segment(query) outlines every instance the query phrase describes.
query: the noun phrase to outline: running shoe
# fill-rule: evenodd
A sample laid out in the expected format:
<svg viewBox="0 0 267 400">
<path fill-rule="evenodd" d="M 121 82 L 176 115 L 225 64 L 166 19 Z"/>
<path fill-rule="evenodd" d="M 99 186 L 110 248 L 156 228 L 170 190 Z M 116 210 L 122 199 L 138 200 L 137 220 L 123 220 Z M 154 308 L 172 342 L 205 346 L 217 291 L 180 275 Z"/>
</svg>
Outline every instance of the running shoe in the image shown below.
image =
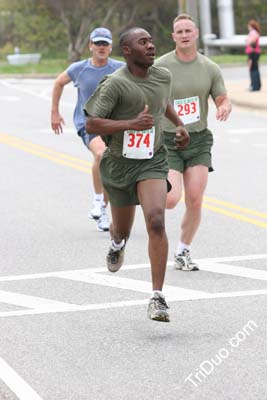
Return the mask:
<svg viewBox="0 0 267 400">
<path fill-rule="evenodd" d="M 148 306 L 147 315 L 149 319 L 156 321 L 166 322 L 170 322 L 170 319 L 168 311 L 167 311 L 169 308 L 166 302 L 164 297 L 157 293 L 154 293 L 153 297 L 151 298 L 150 298 Z"/>
<path fill-rule="evenodd" d="M 88 217 L 93 219 L 97 220 L 101 217 L 102 213 L 102 200 L 94 200 L 93 203 L 92 209 L 90 211 L 88 215 Z"/>
<path fill-rule="evenodd" d="M 117 272 L 121 267 L 123 263 L 124 257 L 125 248 L 126 244 L 126 240 L 123 246 L 120 250 L 114 250 L 111 245 L 108 254 L 106 258 L 107 266 L 107 267 L 110 272 Z"/>
<path fill-rule="evenodd" d="M 174 267 L 177 269 L 185 271 L 197 271 L 200 269 L 199 268 L 198 264 L 192 261 L 189 250 L 184 249 L 182 253 L 182 254 L 175 255 L 174 260 Z"/>
<path fill-rule="evenodd" d="M 101 210 L 101 215 L 99 219 L 97 219 L 97 227 L 98 231 L 103 232 L 109 231 L 109 220 L 106 207 L 102 207 Z"/>
</svg>

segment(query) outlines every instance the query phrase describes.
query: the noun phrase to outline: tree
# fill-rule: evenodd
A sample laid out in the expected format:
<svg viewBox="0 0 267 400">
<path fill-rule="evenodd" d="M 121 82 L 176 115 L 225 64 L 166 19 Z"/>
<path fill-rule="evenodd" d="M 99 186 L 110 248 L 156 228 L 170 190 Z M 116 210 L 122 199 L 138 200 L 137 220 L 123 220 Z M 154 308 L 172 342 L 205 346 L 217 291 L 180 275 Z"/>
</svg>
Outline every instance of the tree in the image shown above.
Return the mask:
<svg viewBox="0 0 267 400">
<path fill-rule="evenodd" d="M 111 28 L 116 44 L 119 34 L 125 29 L 136 25 L 146 28 L 152 33 L 155 40 L 159 37 L 158 33 L 168 33 L 167 41 L 169 42 L 171 25 L 173 17 L 177 12 L 172 11 L 177 9 L 177 0 L 165 0 L 163 5 L 162 0 L 153 0 L 153 7 L 150 2 L 145 2 L 142 0 L 105 0 L 104 5 L 95 0 L 78 0 L 74 3 L 73 0 L 38 0 L 43 2 L 48 8 L 52 15 L 56 15 L 64 25 L 68 34 L 69 45 L 68 46 L 68 55 L 69 61 L 79 60 L 88 42 L 90 32 L 97 26 L 105 26 Z M 166 29 L 164 24 L 162 23 L 167 14 L 168 29 Z M 165 42 L 165 46 L 169 47 L 170 45 Z M 119 47 L 115 44 L 114 48 Z"/>
<path fill-rule="evenodd" d="M 76 0 L 75 2 L 72 0 L 38 0 L 48 7 L 48 9 L 52 15 L 56 15 L 66 28 L 69 43 L 68 48 L 68 57 L 69 61 L 74 61 L 79 60 L 88 42 L 89 34 L 95 26 L 106 26 L 114 16 L 114 14 L 119 7 L 122 7 L 124 0 L 105 0 L 105 7 L 97 1 L 93 0 Z"/>
<path fill-rule="evenodd" d="M 118 39 L 121 32 L 127 28 L 134 26 L 140 26 L 148 30 L 152 35 L 157 47 L 157 54 L 159 55 L 174 48 L 171 38 L 172 22 L 178 11 L 178 5 L 186 9 L 189 0 L 101 0 L 0 0 L 0 46 L 3 54 L 5 49 L 9 51 L 16 46 L 20 47 L 22 51 L 30 52 L 35 51 L 42 52 L 43 56 L 63 57 L 67 54 L 70 62 L 78 60 L 85 55 L 90 33 L 95 27 L 104 26 L 110 29 L 113 35 L 113 55 L 119 54 Z M 247 23 L 249 19 L 254 18 L 258 19 L 262 26 L 262 34 L 266 36 L 267 9 L 267 3 L 260 0 L 234 0 L 234 7 L 236 34 L 243 34 L 247 32 Z M 217 0 L 211 0 L 213 32 L 218 32 Z M 203 0 L 195 0 L 199 4 Z"/>
</svg>

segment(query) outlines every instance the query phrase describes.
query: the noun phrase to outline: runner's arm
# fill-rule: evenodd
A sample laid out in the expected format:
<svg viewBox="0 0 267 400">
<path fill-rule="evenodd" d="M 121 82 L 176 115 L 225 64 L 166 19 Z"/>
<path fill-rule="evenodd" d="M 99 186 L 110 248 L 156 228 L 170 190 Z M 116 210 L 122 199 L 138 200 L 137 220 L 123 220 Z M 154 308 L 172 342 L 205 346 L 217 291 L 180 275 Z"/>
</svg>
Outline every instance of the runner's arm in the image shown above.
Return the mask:
<svg viewBox="0 0 267 400">
<path fill-rule="evenodd" d="M 153 128 L 154 122 L 153 117 L 148 112 L 148 106 L 146 105 L 143 111 L 138 114 L 136 118 L 128 120 L 116 120 L 87 116 L 86 123 L 86 129 L 87 133 L 96 133 L 102 136 L 109 135 L 122 131 L 127 130 L 145 130 Z"/>
<path fill-rule="evenodd" d="M 165 117 L 169 119 L 174 125 L 178 127 L 179 126 L 184 126 L 184 125 L 182 121 L 177 114 L 174 108 L 170 102 L 168 102 L 165 113 Z"/>
<path fill-rule="evenodd" d="M 63 91 L 65 85 L 69 83 L 71 79 L 67 73 L 68 72 L 64 71 L 56 78 L 53 88 L 52 95 L 51 119 L 51 126 L 55 134 L 59 134 L 63 132 L 63 126 L 61 126 L 65 124 L 63 117 L 60 115 L 59 110 L 59 104 Z"/>
<path fill-rule="evenodd" d="M 189 135 L 182 121 L 177 114 L 174 109 L 174 108 L 170 102 L 168 102 L 168 104 L 166 108 L 165 116 L 176 126 L 176 136 L 174 140 L 176 148 L 179 149 L 184 149 L 188 144 L 190 140 Z"/>
</svg>

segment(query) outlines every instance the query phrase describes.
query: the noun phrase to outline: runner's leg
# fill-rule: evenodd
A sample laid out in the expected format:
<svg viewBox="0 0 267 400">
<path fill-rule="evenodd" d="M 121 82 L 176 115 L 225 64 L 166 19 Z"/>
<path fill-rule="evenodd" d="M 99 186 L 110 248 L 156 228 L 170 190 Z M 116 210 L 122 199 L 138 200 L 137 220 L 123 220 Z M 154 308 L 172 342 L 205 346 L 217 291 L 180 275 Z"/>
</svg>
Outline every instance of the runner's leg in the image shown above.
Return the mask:
<svg viewBox="0 0 267 400">
<path fill-rule="evenodd" d="M 130 234 L 134 219 L 135 213 L 135 206 L 130 206 L 119 208 L 111 205 L 112 216 L 113 222 L 110 227 L 111 241 L 111 245 L 108 253 L 106 259 L 108 271 L 115 273 L 120 269 L 123 264 L 126 242 Z"/>
<path fill-rule="evenodd" d="M 165 227 L 165 208 L 167 192 L 167 184 L 165 179 L 149 179 L 138 182 L 137 189 L 138 197 L 143 211 L 149 238 L 148 251 L 151 264 L 152 282 L 153 290 L 162 290 L 165 275 L 168 252 L 168 242 Z"/>
<path fill-rule="evenodd" d="M 172 188 L 168 194 L 167 193 L 166 208 L 169 209 L 173 209 L 177 204 L 180 201 L 182 193 L 182 175 L 180 171 L 169 169 L 168 179 L 172 186 Z"/>
<path fill-rule="evenodd" d="M 167 182 L 163 179 L 148 179 L 137 183 L 137 189 L 138 197 L 143 210 L 149 239 L 148 249 L 151 266 L 152 282 L 153 291 L 148 304 L 147 314 L 148 318 L 155 321 L 168 322 L 170 321 L 168 310 L 168 306 L 162 291 L 165 275 L 168 252 L 168 242 L 165 230 L 165 208 L 167 192 Z"/>
<path fill-rule="evenodd" d="M 120 243 L 123 239 L 127 240 L 130 234 L 134 220 L 136 206 L 116 207 L 110 204 L 112 216 L 112 222 L 110 226 L 110 233 L 111 237 L 116 243 Z"/>
<path fill-rule="evenodd" d="M 201 214 L 203 197 L 207 184 L 208 180 L 208 167 L 201 165 L 196 165 L 198 166 L 189 167 L 184 171 L 183 175 L 185 198 L 186 210 L 182 220 L 181 229 L 181 242 L 190 245 L 199 226 L 201 218 Z"/>
<path fill-rule="evenodd" d="M 90 151 L 92 152 L 94 159 L 92 169 L 92 174 L 94 190 L 96 194 L 100 194 L 104 193 L 104 201 L 107 206 L 108 199 L 107 196 L 104 192 L 102 184 L 101 179 L 99 168 L 102 155 L 106 147 L 105 148 L 105 144 L 103 141 L 100 136 L 96 136 L 89 142 L 87 146 Z"/>
</svg>

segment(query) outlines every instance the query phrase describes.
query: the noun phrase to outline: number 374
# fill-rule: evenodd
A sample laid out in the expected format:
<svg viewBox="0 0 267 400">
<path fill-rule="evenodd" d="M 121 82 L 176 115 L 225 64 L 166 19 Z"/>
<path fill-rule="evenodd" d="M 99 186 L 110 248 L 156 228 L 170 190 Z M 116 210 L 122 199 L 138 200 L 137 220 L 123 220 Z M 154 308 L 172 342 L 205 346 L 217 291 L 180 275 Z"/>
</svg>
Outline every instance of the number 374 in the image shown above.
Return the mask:
<svg viewBox="0 0 267 400">
<path fill-rule="evenodd" d="M 145 145 L 148 149 L 150 145 L 150 135 L 149 133 L 145 134 L 139 133 L 133 134 L 135 133 L 129 133 L 129 140 L 128 147 L 133 147 L 138 148 L 143 145 Z"/>
</svg>

